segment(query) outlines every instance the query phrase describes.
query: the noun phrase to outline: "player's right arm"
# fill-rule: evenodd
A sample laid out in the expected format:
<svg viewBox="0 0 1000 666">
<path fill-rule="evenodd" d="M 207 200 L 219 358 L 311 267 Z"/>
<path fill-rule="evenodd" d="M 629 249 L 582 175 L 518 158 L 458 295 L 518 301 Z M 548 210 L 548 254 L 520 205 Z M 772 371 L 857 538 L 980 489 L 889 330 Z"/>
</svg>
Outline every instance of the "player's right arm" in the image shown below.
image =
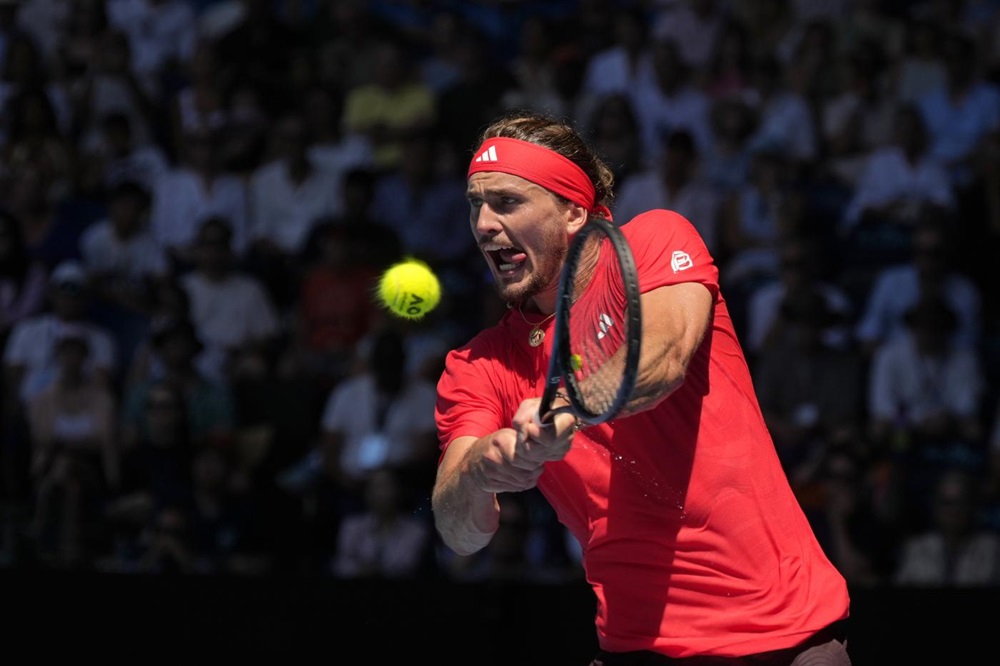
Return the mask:
<svg viewBox="0 0 1000 666">
<path fill-rule="evenodd" d="M 446 545 L 460 555 L 468 555 L 486 547 L 499 525 L 499 505 L 496 493 L 523 491 L 535 487 L 544 469 L 545 462 L 559 460 L 569 451 L 575 430 L 575 420 L 569 412 L 560 414 L 553 425 L 543 426 L 534 419 L 540 399 L 533 398 L 523 402 L 513 420 L 514 428 L 503 428 L 483 437 L 461 436 L 454 439 L 447 447 L 439 465 L 432 497 L 432 504 L 436 527 Z"/>
</svg>

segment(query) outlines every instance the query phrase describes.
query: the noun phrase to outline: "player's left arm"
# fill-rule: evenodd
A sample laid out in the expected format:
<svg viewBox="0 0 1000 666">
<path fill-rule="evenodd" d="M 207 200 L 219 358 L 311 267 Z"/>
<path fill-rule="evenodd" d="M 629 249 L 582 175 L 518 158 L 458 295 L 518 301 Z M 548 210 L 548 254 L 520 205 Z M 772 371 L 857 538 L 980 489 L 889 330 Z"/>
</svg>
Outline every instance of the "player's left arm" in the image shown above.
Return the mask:
<svg viewBox="0 0 1000 666">
<path fill-rule="evenodd" d="M 698 282 L 683 282 L 659 287 L 643 294 L 641 300 L 643 317 L 641 354 L 636 386 L 625 411 L 632 413 L 652 408 L 676 390 L 684 381 L 690 362 L 701 343 L 711 323 L 714 298 L 708 287 Z"/>
</svg>

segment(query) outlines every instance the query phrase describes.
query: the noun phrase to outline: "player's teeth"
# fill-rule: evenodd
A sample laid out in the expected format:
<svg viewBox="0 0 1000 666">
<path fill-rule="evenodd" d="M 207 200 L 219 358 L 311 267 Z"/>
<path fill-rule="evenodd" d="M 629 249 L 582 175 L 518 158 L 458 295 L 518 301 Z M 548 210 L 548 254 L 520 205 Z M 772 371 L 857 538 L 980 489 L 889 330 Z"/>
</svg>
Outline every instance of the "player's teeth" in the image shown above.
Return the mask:
<svg viewBox="0 0 1000 666">
<path fill-rule="evenodd" d="M 517 265 L 518 264 L 512 263 L 504 263 L 499 265 L 499 269 L 502 271 L 509 271 L 514 269 Z"/>
</svg>

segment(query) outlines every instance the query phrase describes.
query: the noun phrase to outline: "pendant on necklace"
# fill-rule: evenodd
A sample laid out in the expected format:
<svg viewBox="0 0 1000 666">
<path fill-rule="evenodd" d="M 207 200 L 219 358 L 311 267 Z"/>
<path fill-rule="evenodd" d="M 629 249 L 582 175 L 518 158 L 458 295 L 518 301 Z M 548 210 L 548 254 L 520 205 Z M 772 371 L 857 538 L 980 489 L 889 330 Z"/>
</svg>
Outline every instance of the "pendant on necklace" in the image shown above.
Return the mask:
<svg viewBox="0 0 1000 666">
<path fill-rule="evenodd" d="M 545 336 L 545 332 L 536 325 L 529 333 L 528 340 L 531 347 L 538 347 L 544 340 Z"/>
</svg>

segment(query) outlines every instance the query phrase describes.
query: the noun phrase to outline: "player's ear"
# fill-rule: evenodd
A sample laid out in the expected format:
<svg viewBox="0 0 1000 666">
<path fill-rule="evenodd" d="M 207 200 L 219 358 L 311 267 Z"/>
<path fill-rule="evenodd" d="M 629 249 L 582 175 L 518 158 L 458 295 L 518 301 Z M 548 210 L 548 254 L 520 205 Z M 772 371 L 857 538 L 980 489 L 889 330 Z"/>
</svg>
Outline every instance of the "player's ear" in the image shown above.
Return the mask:
<svg viewBox="0 0 1000 666">
<path fill-rule="evenodd" d="M 588 216 L 588 212 L 585 207 L 575 203 L 570 202 L 567 207 L 566 216 L 567 214 L 567 231 L 570 236 L 574 235 L 587 222 Z"/>
</svg>

